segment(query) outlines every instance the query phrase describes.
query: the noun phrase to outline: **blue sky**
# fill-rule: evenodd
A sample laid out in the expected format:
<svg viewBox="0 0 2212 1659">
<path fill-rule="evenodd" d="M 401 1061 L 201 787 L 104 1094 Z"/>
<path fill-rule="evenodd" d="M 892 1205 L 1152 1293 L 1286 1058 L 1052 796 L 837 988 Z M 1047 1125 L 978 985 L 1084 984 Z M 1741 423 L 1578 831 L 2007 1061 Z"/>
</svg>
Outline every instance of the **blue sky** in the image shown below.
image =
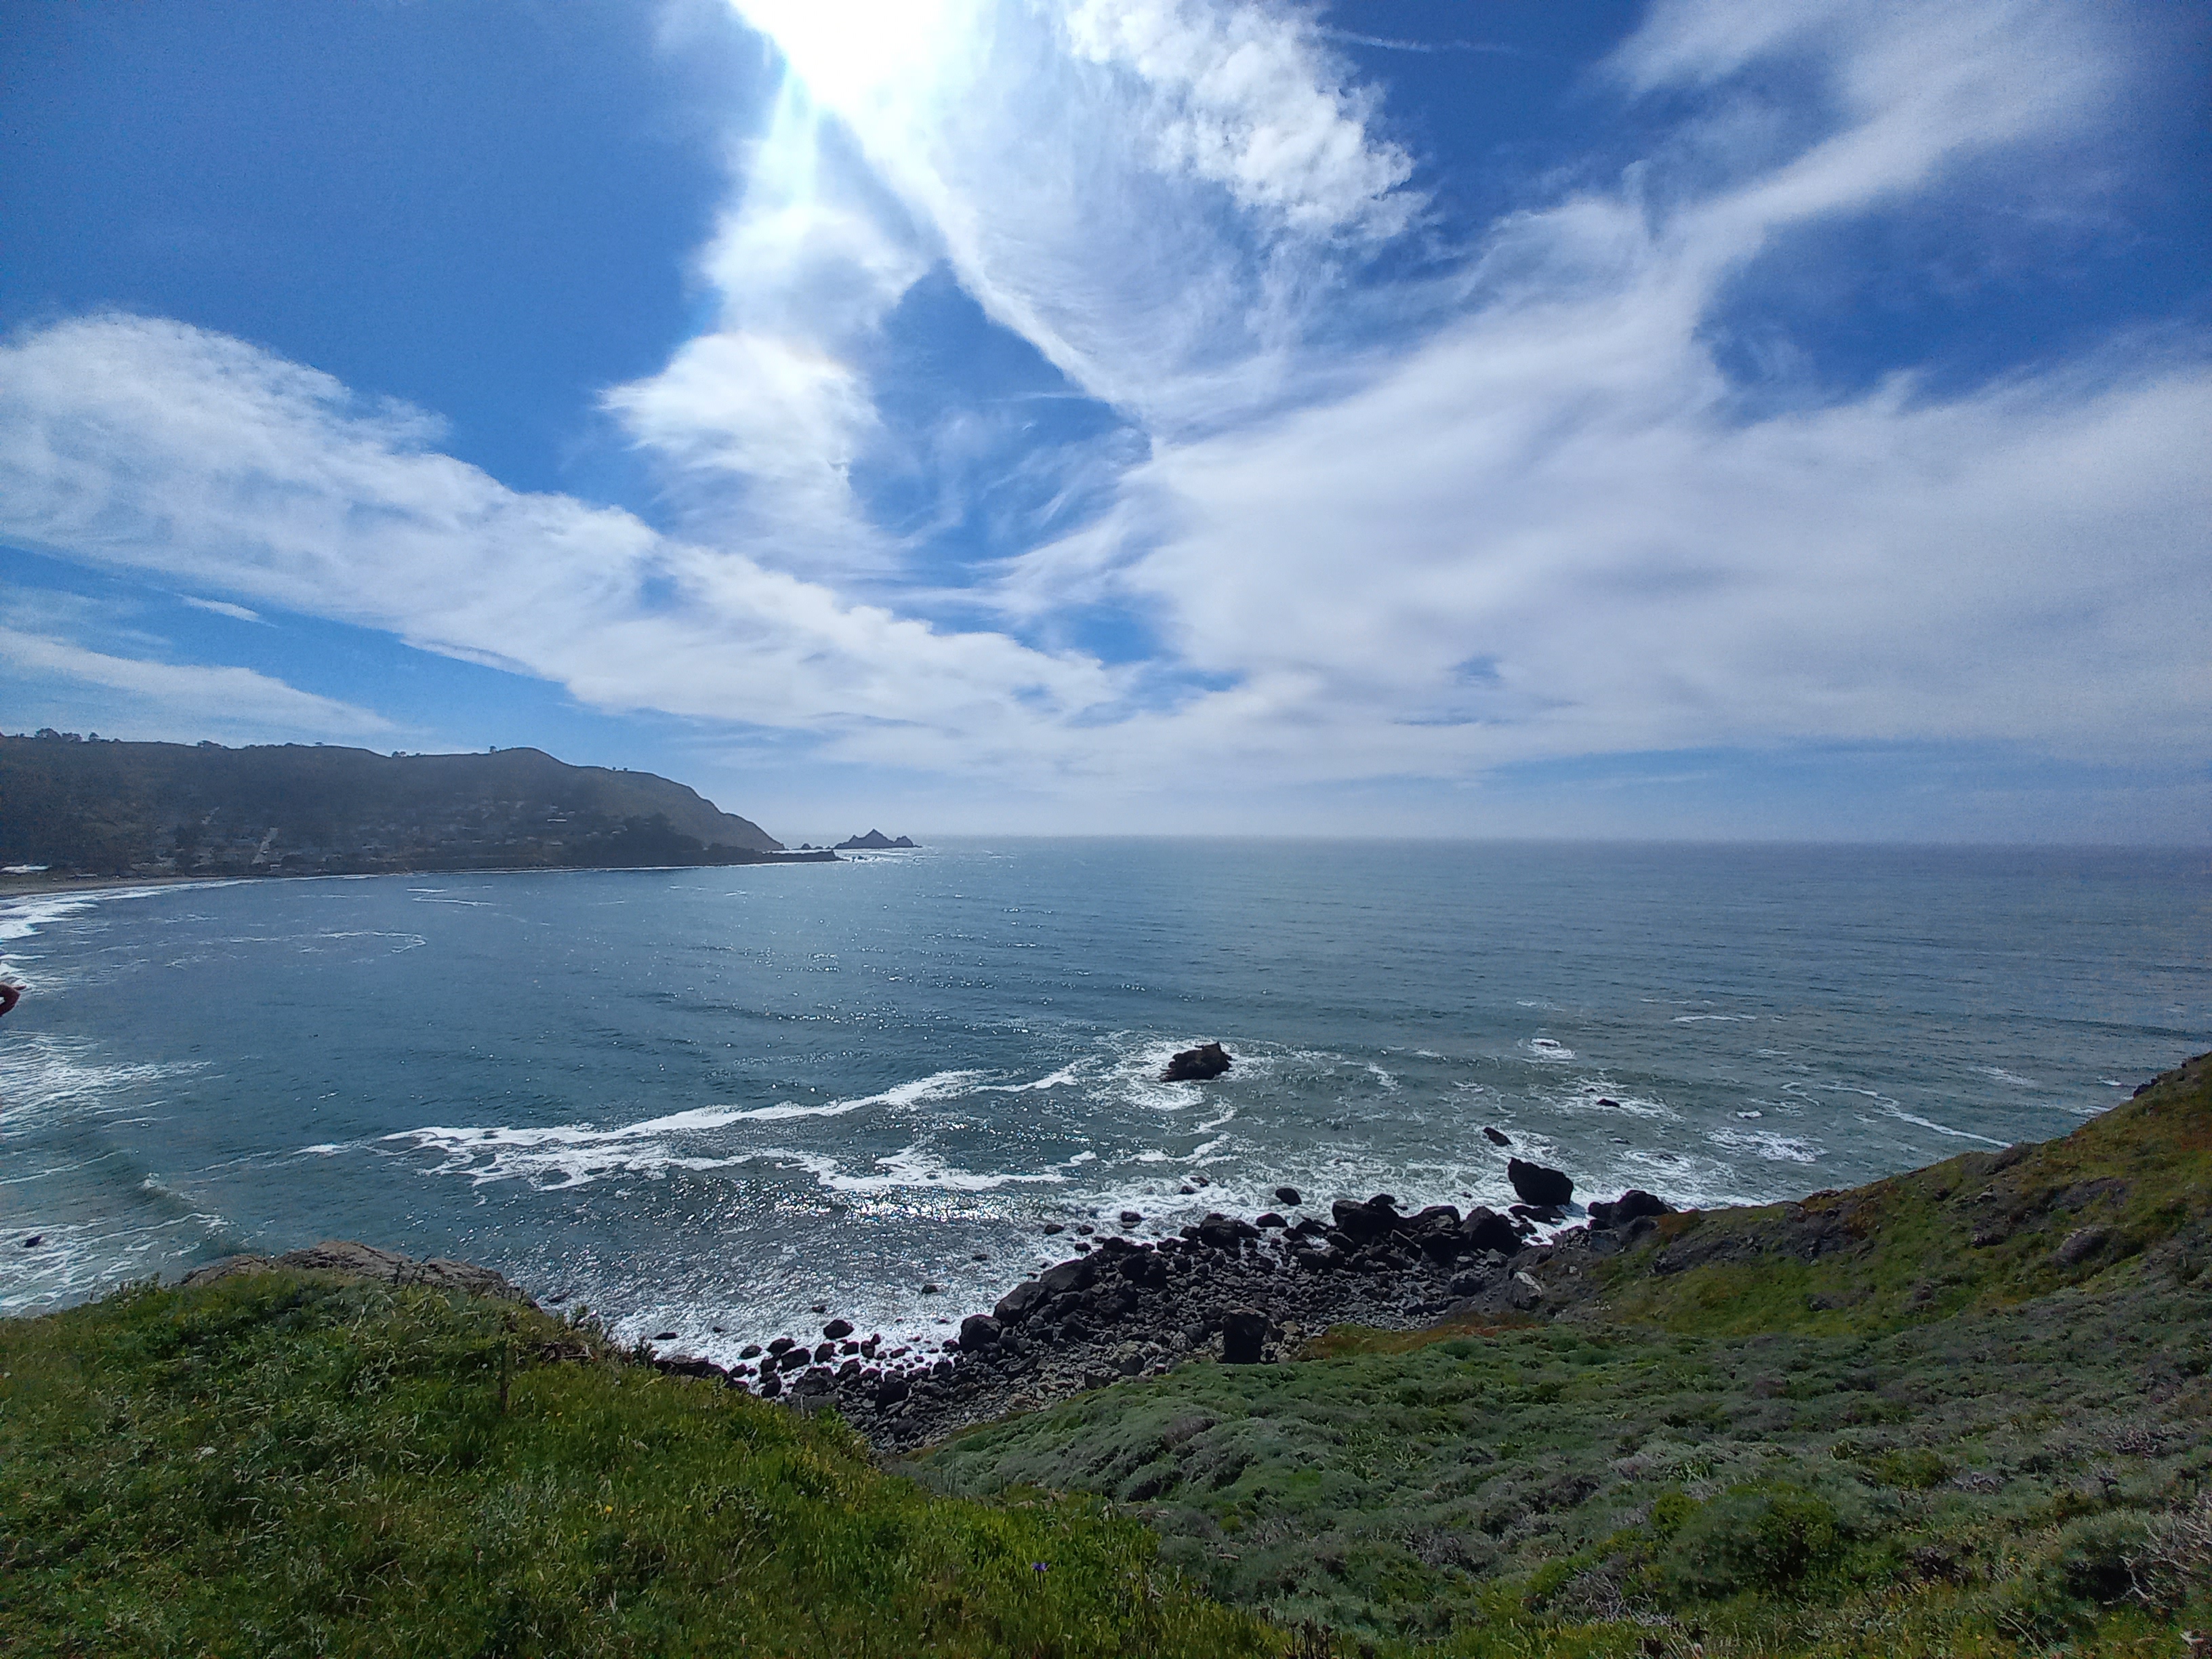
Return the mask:
<svg viewBox="0 0 2212 1659">
<path fill-rule="evenodd" d="M 2212 841 L 2212 228 L 2211 24 L 2180 0 L 1664 0 L 1654 5 L 1372 0 L 1304 8 L 1226 0 L 725 0 L 106 5 L 0 4 L 0 726 L 425 750 L 519 744 L 676 775 L 794 842 L 857 829 L 2142 842 Z"/>
</svg>

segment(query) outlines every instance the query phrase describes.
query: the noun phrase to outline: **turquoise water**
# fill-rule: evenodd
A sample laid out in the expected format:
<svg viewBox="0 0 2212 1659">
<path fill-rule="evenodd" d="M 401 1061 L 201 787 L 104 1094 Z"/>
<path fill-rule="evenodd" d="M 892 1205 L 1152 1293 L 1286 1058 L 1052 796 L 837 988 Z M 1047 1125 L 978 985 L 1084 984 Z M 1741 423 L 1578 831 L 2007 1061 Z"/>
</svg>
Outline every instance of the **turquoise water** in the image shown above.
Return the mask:
<svg viewBox="0 0 2212 1659">
<path fill-rule="evenodd" d="M 25 1311 L 240 1249 L 277 1250 L 333 1235 L 482 1261 L 609 1315 L 618 1330 L 716 1354 L 830 1304 L 868 1328 L 925 1336 L 1037 1265 L 1040 1224 L 1142 1212 L 1144 1234 L 1216 1208 L 1261 1210 L 1285 1182 L 1315 1199 L 1389 1189 L 1410 1204 L 1509 1196 L 1489 1123 L 1599 1197 L 1638 1184 L 1688 1205 L 1769 1200 L 1856 1182 L 1978 1146 L 2061 1133 L 2183 1055 L 2212 1047 L 2212 884 L 2204 854 L 1042 840 L 970 843 L 823 866 L 259 882 L 17 901 L 0 909 L 0 950 L 31 991 L 0 1034 L 0 1310 Z M 1238 1058 L 1230 1077 L 1204 1086 L 1154 1080 L 1173 1048 L 1217 1037 Z"/>
</svg>

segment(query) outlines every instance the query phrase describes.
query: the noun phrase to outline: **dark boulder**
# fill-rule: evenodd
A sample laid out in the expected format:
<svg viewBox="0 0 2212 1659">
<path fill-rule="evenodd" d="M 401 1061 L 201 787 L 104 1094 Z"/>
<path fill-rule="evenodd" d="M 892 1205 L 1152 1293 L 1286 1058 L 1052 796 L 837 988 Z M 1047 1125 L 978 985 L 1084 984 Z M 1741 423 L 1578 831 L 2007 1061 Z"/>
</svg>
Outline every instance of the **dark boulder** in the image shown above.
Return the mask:
<svg viewBox="0 0 2212 1659">
<path fill-rule="evenodd" d="M 823 1328 L 823 1336 L 833 1340 L 842 1340 L 850 1335 L 854 1328 L 850 1322 L 842 1318 L 832 1320 Z"/>
<path fill-rule="evenodd" d="M 1039 1281 L 1029 1280 L 1017 1285 L 999 1301 L 993 1314 L 1003 1324 L 1018 1323 L 1049 1299 L 1051 1295 Z"/>
<path fill-rule="evenodd" d="M 1520 1234 L 1510 1220 L 1487 1207 L 1478 1206 L 1462 1220 L 1459 1231 L 1467 1254 L 1494 1251 L 1509 1255 L 1520 1249 Z"/>
<path fill-rule="evenodd" d="M 1392 1202 L 1382 1202 L 1382 1196 L 1364 1202 L 1338 1199 L 1331 1205 L 1336 1230 L 1355 1243 L 1364 1243 L 1385 1236 L 1401 1223 Z"/>
<path fill-rule="evenodd" d="M 875 1400 L 879 1407 L 896 1404 L 907 1399 L 911 1392 L 911 1385 L 908 1378 L 902 1375 L 886 1375 L 876 1387 Z"/>
<path fill-rule="evenodd" d="M 1592 1220 L 1598 1226 L 1620 1226 L 1642 1218 L 1674 1213 L 1674 1206 L 1644 1189 L 1629 1189 L 1618 1200 L 1593 1202 L 1588 1208 Z"/>
<path fill-rule="evenodd" d="M 1502 1146 L 1510 1146 L 1512 1143 L 1508 1136 L 1500 1130 L 1493 1127 L 1486 1126 L 1483 1130 L 1484 1136 L 1492 1144 Z"/>
<path fill-rule="evenodd" d="M 779 1359 L 795 1346 L 793 1340 L 787 1336 L 781 1336 L 770 1341 L 767 1346 L 767 1352 L 772 1357 Z"/>
<path fill-rule="evenodd" d="M 1166 1261 L 1156 1253 L 1149 1251 L 1137 1251 L 1121 1257 L 1118 1268 L 1124 1278 L 1133 1284 L 1153 1289 L 1164 1288 L 1170 1276 Z"/>
<path fill-rule="evenodd" d="M 722 1367 L 702 1357 L 685 1355 L 654 1359 L 653 1364 L 662 1374 L 705 1379 L 725 1380 L 730 1374 Z"/>
<path fill-rule="evenodd" d="M 1142 1213 L 1131 1210 L 1126 1210 L 1120 1212 L 1118 1217 L 1119 1224 L 1124 1227 L 1133 1227 L 1139 1225 L 1143 1220 Z"/>
<path fill-rule="evenodd" d="M 1160 1077 L 1162 1082 L 1206 1080 L 1219 1077 L 1230 1069 L 1233 1060 L 1219 1042 L 1216 1042 L 1174 1054 Z"/>
<path fill-rule="evenodd" d="M 1508 1178 L 1519 1197 L 1530 1206 L 1560 1206 L 1571 1202 L 1574 1188 L 1572 1180 L 1562 1171 L 1516 1158 L 1509 1160 Z"/>
<path fill-rule="evenodd" d="M 1048 1294 L 1055 1295 L 1087 1289 L 1098 1278 L 1101 1262 L 1088 1257 L 1078 1257 L 1058 1264 L 1042 1273 L 1037 1281 Z"/>
<path fill-rule="evenodd" d="M 1228 1312 L 1223 1318 L 1223 1358 L 1225 1364 L 1258 1364 L 1262 1358 L 1263 1346 L 1273 1328 L 1271 1321 L 1264 1312 L 1249 1308 L 1237 1308 Z"/>
<path fill-rule="evenodd" d="M 963 1318 L 959 1328 L 958 1345 L 963 1351 L 974 1352 L 995 1346 L 1001 1339 L 1002 1328 L 997 1320 L 988 1316 L 978 1314 Z"/>
<path fill-rule="evenodd" d="M 1210 1212 L 1197 1226 L 1198 1241 L 1212 1249 L 1231 1252 L 1237 1251 L 1243 1239 L 1258 1237 L 1258 1229 L 1249 1223 L 1217 1212 Z"/>
<path fill-rule="evenodd" d="M 1256 1217 L 1253 1224 L 1256 1229 L 1264 1230 L 1284 1229 L 1288 1224 L 1285 1218 L 1279 1213 L 1271 1211 Z"/>
<path fill-rule="evenodd" d="M 1286 1185 L 1278 1187 L 1273 1194 L 1278 1203 L 1295 1207 L 1303 1202 L 1299 1189 Z"/>
</svg>

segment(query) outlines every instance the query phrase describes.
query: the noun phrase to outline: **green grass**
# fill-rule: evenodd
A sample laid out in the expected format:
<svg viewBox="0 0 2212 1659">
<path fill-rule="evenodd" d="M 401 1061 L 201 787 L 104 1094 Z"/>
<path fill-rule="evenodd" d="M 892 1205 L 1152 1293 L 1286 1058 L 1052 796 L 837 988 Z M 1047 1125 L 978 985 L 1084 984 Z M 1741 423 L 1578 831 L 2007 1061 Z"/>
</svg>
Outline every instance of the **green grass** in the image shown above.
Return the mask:
<svg viewBox="0 0 2212 1659">
<path fill-rule="evenodd" d="M 936 1497 L 873 1468 L 858 1439 L 830 1417 L 807 1419 L 714 1384 L 665 1377 L 546 1316 L 455 1295 L 292 1274 L 252 1274 L 187 1292 L 139 1289 L 48 1318 L 0 1322 L 0 1650 L 11 1655 L 852 1655 L 1221 1656 L 1278 1650 L 1261 1623 L 1183 1592 L 1155 1565 L 1151 1535 L 1079 1498 L 986 1504 Z"/>
<path fill-rule="evenodd" d="M 1462 1654 L 2178 1654 L 2182 1624 L 2212 1620 L 2212 1283 L 2199 1273 L 2212 1184 L 2212 1079 L 2202 1064 L 2065 1139 L 2008 1157 L 1971 1157 L 1806 1206 L 1671 1219 L 1655 1245 L 1604 1263 L 1601 1294 L 1548 1326 L 1466 1321 L 1421 1333 L 1333 1330 L 1290 1366 L 1191 1366 L 963 1436 L 917 1464 L 946 1492 L 1076 1491 L 1111 1498 L 1162 1533 L 1164 1558 L 1224 1600 L 1340 1632 L 1340 1647 Z M 1835 1223 L 1846 1237 L 1808 1263 L 1790 1251 Z M 2057 1248 L 2087 1227 L 2109 1235 L 2100 1249 L 2063 1262 Z M 1687 1239 L 1713 1257 L 1699 1266 L 1662 1255 Z"/>
</svg>

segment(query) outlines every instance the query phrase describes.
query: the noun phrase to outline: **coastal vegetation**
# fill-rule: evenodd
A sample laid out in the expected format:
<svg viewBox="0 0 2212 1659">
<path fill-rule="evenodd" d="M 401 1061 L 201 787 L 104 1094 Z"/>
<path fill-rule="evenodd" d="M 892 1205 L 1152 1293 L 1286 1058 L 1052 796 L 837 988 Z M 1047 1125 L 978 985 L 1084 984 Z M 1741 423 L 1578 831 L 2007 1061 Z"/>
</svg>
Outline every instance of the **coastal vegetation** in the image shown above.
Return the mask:
<svg viewBox="0 0 2212 1659">
<path fill-rule="evenodd" d="M 970 1431 L 888 1465 L 830 1410 L 799 1411 L 611 1346 L 591 1323 L 452 1289 L 286 1271 L 242 1272 L 185 1290 L 137 1285 L 85 1308 L 0 1325 L 0 1649 L 27 1653 L 653 1653 L 1679 1656 L 2179 1655 L 2212 1608 L 2212 1063 L 2199 1059 L 2059 1141 L 1982 1153 L 1792 1206 L 1658 1217 L 1614 1254 L 1561 1248 L 1532 1267 L 1534 1310 L 1465 1310 L 1419 1331 L 1337 1326 L 1279 1364 L 1185 1363 Z"/>
<path fill-rule="evenodd" d="M 1271 1651 L 1261 1622 L 1180 1589 L 1154 1565 L 1151 1534 L 1090 1499 L 1037 1497 L 991 1505 L 938 1497 L 872 1466 L 866 1446 L 830 1413 L 806 1416 L 719 1385 L 665 1376 L 580 1327 L 511 1303 L 444 1290 L 282 1271 L 238 1274 L 190 1291 L 136 1286 L 86 1308 L 0 1325 L 0 1644 L 9 1655 L 846 1655 L 1233 1656 Z"/>
</svg>

